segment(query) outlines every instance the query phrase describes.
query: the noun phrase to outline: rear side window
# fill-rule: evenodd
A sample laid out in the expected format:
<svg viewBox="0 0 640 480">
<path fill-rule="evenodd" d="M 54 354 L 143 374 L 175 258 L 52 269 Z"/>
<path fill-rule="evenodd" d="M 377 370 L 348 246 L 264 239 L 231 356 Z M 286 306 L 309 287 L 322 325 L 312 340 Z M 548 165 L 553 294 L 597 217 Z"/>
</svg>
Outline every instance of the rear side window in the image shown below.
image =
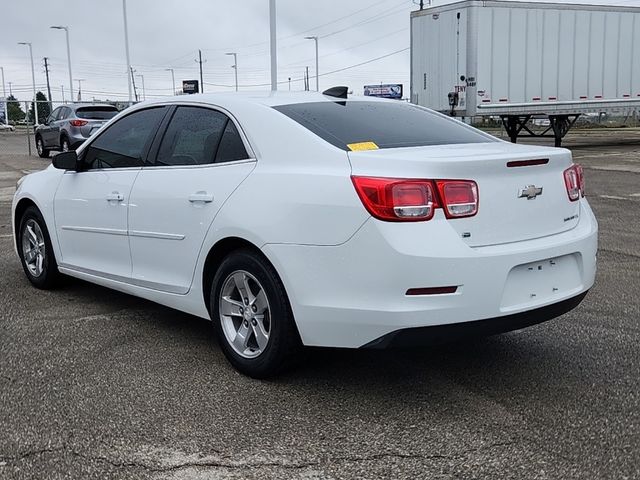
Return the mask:
<svg viewBox="0 0 640 480">
<path fill-rule="evenodd" d="M 83 161 L 86 166 L 91 169 L 106 168 L 116 168 L 142 166 L 147 151 L 152 141 L 165 112 L 165 107 L 158 107 L 135 112 L 119 120 L 112 125 L 93 142 L 87 149 Z"/>
<path fill-rule="evenodd" d="M 184 106 L 178 107 L 172 118 L 162 141 L 155 164 L 172 166 L 187 165 L 200 165 L 238 160 L 247 158 L 246 150 L 234 124 L 224 113 L 206 108 Z"/>
<path fill-rule="evenodd" d="M 391 148 L 436 145 L 474 143 L 485 143 L 493 141 L 483 134 L 457 121 L 446 118 L 422 108 L 401 102 L 340 101 L 342 102 L 320 102 L 284 105 L 272 107 L 305 127 L 312 132 L 331 144 L 344 150 L 351 150 L 350 145 L 372 141 L 378 148 Z"/>
<path fill-rule="evenodd" d="M 85 119 L 100 120 L 105 120 L 113 118 L 119 111 L 114 107 L 108 106 L 93 106 L 91 107 L 83 107 L 76 109 L 76 114 L 77 118 Z"/>
</svg>

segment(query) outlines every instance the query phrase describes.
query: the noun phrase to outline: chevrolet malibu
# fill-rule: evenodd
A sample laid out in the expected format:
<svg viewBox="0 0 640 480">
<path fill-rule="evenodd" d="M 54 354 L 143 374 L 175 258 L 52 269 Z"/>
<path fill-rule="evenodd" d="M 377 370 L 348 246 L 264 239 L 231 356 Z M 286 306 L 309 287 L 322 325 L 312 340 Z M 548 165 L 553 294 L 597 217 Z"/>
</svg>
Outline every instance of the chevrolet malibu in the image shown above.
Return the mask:
<svg viewBox="0 0 640 480">
<path fill-rule="evenodd" d="M 583 172 L 565 149 L 509 144 L 434 111 L 396 101 L 348 97 L 344 88 L 337 87 L 324 92 L 193 95 L 140 104 L 121 112 L 75 151 L 60 153 L 46 170 L 26 176 L 19 183 L 12 206 L 15 246 L 28 280 L 37 288 L 53 288 L 62 273 L 144 298 L 211 320 L 222 350 L 237 370 L 254 377 L 268 377 L 290 364 L 302 346 L 365 347 L 417 346 L 453 338 L 460 333 L 499 333 L 546 321 L 577 307 L 593 284 L 596 270 L 597 222 L 584 195 Z"/>
</svg>

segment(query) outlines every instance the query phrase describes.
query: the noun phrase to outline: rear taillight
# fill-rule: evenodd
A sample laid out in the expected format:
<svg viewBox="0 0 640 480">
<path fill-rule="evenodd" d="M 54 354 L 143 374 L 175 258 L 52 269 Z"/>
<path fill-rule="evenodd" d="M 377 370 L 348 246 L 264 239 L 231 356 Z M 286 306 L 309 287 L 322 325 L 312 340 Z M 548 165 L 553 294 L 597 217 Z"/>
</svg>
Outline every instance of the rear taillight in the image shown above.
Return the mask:
<svg viewBox="0 0 640 480">
<path fill-rule="evenodd" d="M 436 182 L 445 214 L 447 218 L 457 218 L 473 216 L 478 212 L 478 190 L 477 185 L 474 181 L 460 180 L 437 180 Z"/>
<path fill-rule="evenodd" d="M 585 185 L 584 174 L 582 166 L 574 164 L 564 171 L 564 179 L 567 192 L 570 201 L 577 201 L 580 197 L 585 195 Z"/>
<path fill-rule="evenodd" d="M 88 122 L 87 120 L 79 120 L 75 119 L 70 121 L 70 124 L 75 127 L 80 127 L 85 125 L 89 123 Z"/>
<path fill-rule="evenodd" d="M 467 217 L 475 215 L 478 210 L 478 189 L 475 182 L 463 180 L 439 180 L 405 179 L 351 176 L 356 190 L 363 204 L 369 213 L 376 218 L 387 221 L 423 221 L 430 220 L 433 216 L 436 208 L 442 207 L 447 218 Z"/>
</svg>

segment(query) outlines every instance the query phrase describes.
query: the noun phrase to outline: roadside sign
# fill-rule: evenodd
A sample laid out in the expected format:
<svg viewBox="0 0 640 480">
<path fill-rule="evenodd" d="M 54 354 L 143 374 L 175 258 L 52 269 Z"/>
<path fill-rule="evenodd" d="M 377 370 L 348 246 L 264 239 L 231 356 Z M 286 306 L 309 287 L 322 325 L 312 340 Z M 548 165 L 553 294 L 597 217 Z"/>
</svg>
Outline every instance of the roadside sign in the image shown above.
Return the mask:
<svg viewBox="0 0 640 480">
<path fill-rule="evenodd" d="M 199 93 L 199 81 L 197 80 L 183 80 L 182 84 L 183 86 L 183 93 L 186 94 L 194 94 Z"/>
<path fill-rule="evenodd" d="M 384 98 L 397 99 L 401 99 L 403 95 L 403 84 L 382 84 L 380 85 L 368 85 L 364 86 L 364 95 Z"/>
</svg>

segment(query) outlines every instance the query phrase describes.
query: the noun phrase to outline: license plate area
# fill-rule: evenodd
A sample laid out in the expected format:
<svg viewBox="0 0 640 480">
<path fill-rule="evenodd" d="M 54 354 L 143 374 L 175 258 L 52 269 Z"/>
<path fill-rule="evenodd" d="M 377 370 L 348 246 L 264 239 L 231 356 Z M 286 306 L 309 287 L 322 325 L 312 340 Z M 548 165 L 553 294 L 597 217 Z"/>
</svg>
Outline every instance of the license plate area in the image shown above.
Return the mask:
<svg viewBox="0 0 640 480">
<path fill-rule="evenodd" d="M 501 311 L 507 311 L 519 309 L 527 306 L 545 303 L 556 298 L 560 299 L 575 291 L 582 290 L 582 280 L 580 272 L 580 253 L 573 254 L 566 255 L 520 265 L 513 268 L 508 275 L 501 303 Z"/>
</svg>

